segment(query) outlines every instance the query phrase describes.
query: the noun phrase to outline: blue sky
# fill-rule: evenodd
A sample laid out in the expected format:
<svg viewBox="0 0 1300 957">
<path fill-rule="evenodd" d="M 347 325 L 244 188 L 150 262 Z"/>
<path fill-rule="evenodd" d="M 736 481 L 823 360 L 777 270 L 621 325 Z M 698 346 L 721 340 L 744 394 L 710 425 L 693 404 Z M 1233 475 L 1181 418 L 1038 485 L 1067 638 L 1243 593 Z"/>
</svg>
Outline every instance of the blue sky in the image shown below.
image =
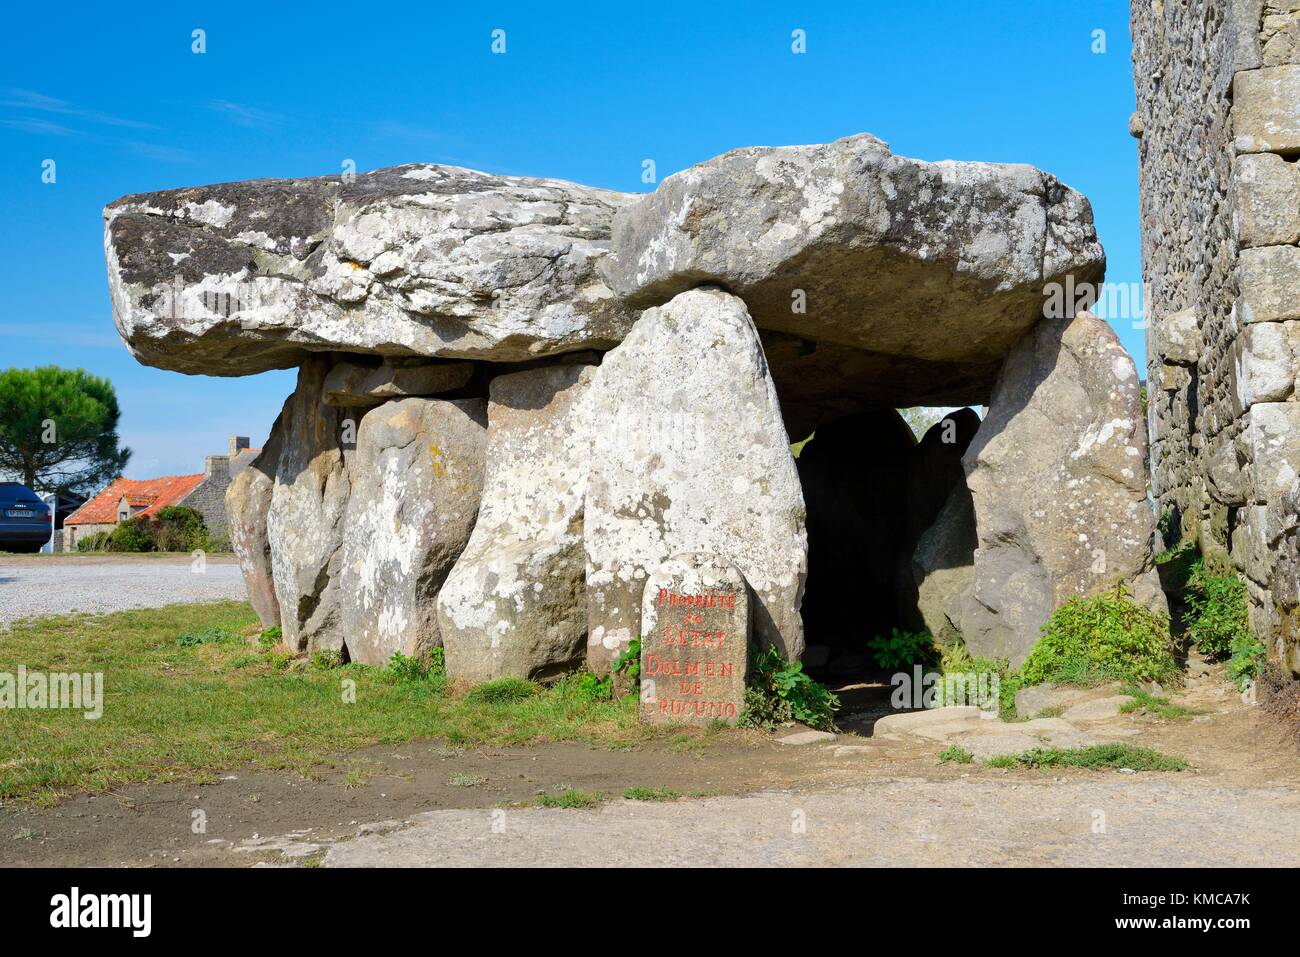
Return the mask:
<svg viewBox="0 0 1300 957">
<path fill-rule="evenodd" d="M 122 439 L 135 450 L 129 476 L 192 472 L 234 432 L 262 441 L 292 383 L 291 371 L 234 379 L 186 376 L 141 366 L 130 357 L 113 328 L 102 251 L 102 206 L 122 194 L 249 178 L 338 174 L 348 158 L 360 171 L 407 162 L 445 162 L 506 174 L 554 177 L 638 192 L 643 159 L 654 158 L 660 177 L 739 146 L 824 142 L 864 130 L 879 135 L 899 154 L 922 158 L 1032 163 L 1090 197 L 1114 282 L 1140 283 L 1136 148 L 1126 129 L 1133 106 L 1127 0 L 889 0 L 832 3 L 480 4 L 315 2 L 295 13 L 274 5 L 172 3 L 92 4 L 81 1 L 58 7 L 24 3 L 8 10 L 0 55 L 0 367 L 56 364 L 86 368 L 115 382 L 123 407 Z M 1126 347 L 1143 363 L 1142 334 L 1128 318 L 1114 323 Z M 491 53 L 491 33 L 506 30 L 506 54 Z M 807 53 L 790 52 L 794 29 L 806 31 Z M 56 160 L 57 182 L 42 183 L 42 162 Z M 206 53 L 191 52 L 194 29 L 206 31 Z M 1105 53 L 1094 53 L 1096 30 L 1105 31 Z"/>
</svg>

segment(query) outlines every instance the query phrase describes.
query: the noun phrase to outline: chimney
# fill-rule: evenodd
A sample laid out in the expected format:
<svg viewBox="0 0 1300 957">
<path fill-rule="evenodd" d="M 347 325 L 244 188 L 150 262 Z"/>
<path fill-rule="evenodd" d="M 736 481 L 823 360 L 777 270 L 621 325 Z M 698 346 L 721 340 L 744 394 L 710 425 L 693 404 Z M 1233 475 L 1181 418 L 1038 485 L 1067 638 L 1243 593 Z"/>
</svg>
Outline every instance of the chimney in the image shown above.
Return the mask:
<svg viewBox="0 0 1300 957">
<path fill-rule="evenodd" d="M 228 479 L 230 474 L 229 469 L 230 460 L 227 456 L 221 455 L 211 455 L 205 457 L 204 473 L 206 478 L 217 478 Z"/>
<path fill-rule="evenodd" d="M 231 435 L 228 441 L 228 454 L 230 459 L 234 459 L 240 451 L 250 447 L 250 439 L 246 436 Z"/>
</svg>

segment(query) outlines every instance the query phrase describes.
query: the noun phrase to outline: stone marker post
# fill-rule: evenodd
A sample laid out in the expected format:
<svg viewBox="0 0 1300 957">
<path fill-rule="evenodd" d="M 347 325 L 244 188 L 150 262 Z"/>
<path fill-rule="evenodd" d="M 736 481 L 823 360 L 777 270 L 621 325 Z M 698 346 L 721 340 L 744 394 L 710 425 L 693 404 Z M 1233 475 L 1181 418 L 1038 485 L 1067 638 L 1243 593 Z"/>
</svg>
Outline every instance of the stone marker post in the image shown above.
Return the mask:
<svg viewBox="0 0 1300 957">
<path fill-rule="evenodd" d="M 648 576 L 642 601 L 641 676 L 641 718 L 647 722 L 706 725 L 716 720 L 735 725 L 743 707 L 751 626 L 749 595 L 744 577 L 735 566 L 711 554 L 694 553 L 672 556 Z"/>
</svg>

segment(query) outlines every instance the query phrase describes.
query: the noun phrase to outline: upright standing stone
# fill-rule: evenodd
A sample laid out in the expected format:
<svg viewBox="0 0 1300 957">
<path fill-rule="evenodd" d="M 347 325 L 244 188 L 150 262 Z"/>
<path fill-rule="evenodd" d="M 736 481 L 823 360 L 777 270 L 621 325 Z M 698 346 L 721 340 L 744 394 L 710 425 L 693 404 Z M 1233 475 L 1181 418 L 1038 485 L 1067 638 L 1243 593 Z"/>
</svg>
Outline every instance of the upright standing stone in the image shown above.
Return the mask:
<svg viewBox="0 0 1300 957">
<path fill-rule="evenodd" d="M 283 423 L 287 413 L 283 410 L 272 427 L 268 440 L 257 457 L 235 476 L 226 492 L 225 500 L 231 546 L 240 566 L 251 603 L 264 628 L 281 626 L 280 608 L 275 589 L 271 551 L 267 531 L 267 521 L 283 440 Z"/>
<path fill-rule="evenodd" d="M 510 675 L 536 679 L 551 677 L 581 663 L 586 648 L 585 555 L 582 543 L 582 510 L 589 460 L 589 432 L 584 428 L 582 399 L 596 370 L 590 366 L 564 364 L 500 376 L 490 383 L 484 496 L 470 540 L 438 595 L 438 619 L 450 677 L 480 682 Z"/>
<path fill-rule="evenodd" d="M 973 656 L 1007 657 L 1015 667 L 1028 655 L 1052 611 L 1072 597 L 1094 595 L 1122 581 L 1131 585 L 1136 600 L 1156 610 L 1167 610 L 1153 562 L 1155 528 L 1146 490 L 1147 446 L 1136 368 L 1108 324 L 1086 312 L 1071 320 L 1045 321 L 1011 353 L 999 377 L 988 412 L 964 458 L 977 528 L 973 585 L 963 600 L 960 630 Z"/>
<path fill-rule="evenodd" d="M 328 356 L 310 356 L 301 365 L 297 384 L 281 415 L 283 442 L 267 517 L 267 535 L 284 642 L 294 651 L 343 648 L 343 634 L 339 620 L 338 579 L 344 517 L 350 486 L 348 463 L 352 450 L 345 447 L 350 420 L 345 410 L 328 408 L 321 401 L 324 380 L 330 365 Z"/>
<path fill-rule="evenodd" d="M 673 555 L 647 577 L 642 604 L 641 678 L 641 715 L 649 723 L 679 723 L 703 725 L 718 721 L 734 725 L 743 711 L 750 630 L 750 606 L 744 577 L 735 566 L 710 554 Z"/>
<path fill-rule="evenodd" d="M 413 658 L 440 644 L 436 608 L 438 592 L 469 539 L 479 507 L 486 440 L 486 407 L 481 398 L 449 401 L 412 398 L 383 404 L 367 413 L 361 421 L 353 467 L 353 491 L 348 507 L 342 566 L 344 631 L 352 661 L 375 665 L 385 665 L 396 652 Z"/>
<path fill-rule="evenodd" d="M 588 665 L 601 673 L 639 632 L 642 590 L 648 573 L 674 554 L 703 551 L 728 558 L 740 569 L 755 595 L 754 634 L 764 646 L 775 644 L 788 659 L 798 659 L 805 644 L 799 610 L 808 561 L 804 501 L 793 457 L 759 339 L 742 301 L 718 288 L 683 292 L 666 305 L 645 311 L 623 344 L 606 355 L 590 392 L 593 435 L 591 469 L 584 514 L 584 540 L 587 552 Z"/>
</svg>

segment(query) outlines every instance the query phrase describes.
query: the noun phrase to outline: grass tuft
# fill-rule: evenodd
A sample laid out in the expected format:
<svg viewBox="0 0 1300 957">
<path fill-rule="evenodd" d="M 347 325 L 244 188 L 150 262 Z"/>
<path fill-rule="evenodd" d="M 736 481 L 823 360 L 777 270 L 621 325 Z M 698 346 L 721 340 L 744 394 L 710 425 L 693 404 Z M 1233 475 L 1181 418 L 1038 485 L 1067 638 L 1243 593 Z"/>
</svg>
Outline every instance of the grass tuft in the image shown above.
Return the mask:
<svg viewBox="0 0 1300 957">
<path fill-rule="evenodd" d="M 973 762 L 973 755 L 969 752 L 957 745 L 953 744 L 941 751 L 938 758 L 941 763 L 950 763 L 969 764 Z"/>
<path fill-rule="evenodd" d="M 678 791 L 664 787 L 657 788 L 638 786 L 625 789 L 623 793 L 623 797 L 630 800 L 643 801 L 672 801 L 677 799 L 682 795 Z"/>
<path fill-rule="evenodd" d="M 1121 713 L 1150 715 L 1168 720 L 1179 720 L 1188 719 L 1199 712 L 1174 704 L 1166 697 L 1158 696 L 1146 691 L 1135 685 L 1130 685 L 1123 688 L 1123 693 L 1134 699 L 1120 706 Z"/>
<path fill-rule="evenodd" d="M 525 679 L 516 677 L 505 677 L 476 685 L 467 692 L 464 700 L 468 702 L 476 702 L 492 704 L 503 704 L 523 701 L 540 693 L 543 689 L 538 685 Z"/>
<path fill-rule="evenodd" d="M 604 800 L 604 795 L 598 792 L 585 792 L 571 788 L 556 794 L 545 794 L 538 797 L 538 804 L 544 807 L 554 808 L 579 809 L 594 807 Z"/>
<path fill-rule="evenodd" d="M 986 762 L 989 767 L 1002 768 L 1055 768 L 1124 769 L 1135 771 L 1182 771 L 1188 768 L 1187 762 L 1180 758 L 1166 755 L 1151 749 L 1120 743 L 1113 743 L 1073 749 L 1039 748 L 1017 755 L 998 755 Z"/>
</svg>

